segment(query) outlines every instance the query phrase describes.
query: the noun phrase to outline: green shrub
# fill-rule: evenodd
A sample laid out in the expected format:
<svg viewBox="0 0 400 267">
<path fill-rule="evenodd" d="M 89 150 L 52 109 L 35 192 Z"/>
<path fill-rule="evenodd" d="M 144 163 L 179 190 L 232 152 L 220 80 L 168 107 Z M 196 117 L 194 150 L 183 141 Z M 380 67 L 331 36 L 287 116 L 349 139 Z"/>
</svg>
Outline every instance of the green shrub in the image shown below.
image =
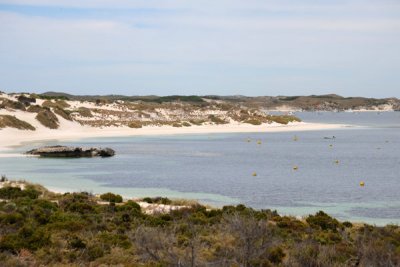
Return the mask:
<svg viewBox="0 0 400 267">
<path fill-rule="evenodd" d="M 281 247 L 277 246 L 278 247 L 272 247 L 268 249 L 268 257 L 269 261 L 275 264 L 280 264 L 286 255 Z"/>
<path fill-rule="evenodd" d="M 58 119 L 54 113 L 49 110 L 42 110 L 37 114 L 36 119 L 43 125 L 48 128 L 52 129 L 56 129 L 59 127 L 59 123 Z"/>
<path fill-rule="evenodd" d="M 190 127 L 191 125 L 191 124 L 187 122 L 183 122 L 182 125 L 182 126 L 186 127 Z"/>
<path fill-rule="evenodd" d="M 48 244 L 49 246 L 50 236 L 47 232 L 40 228 L 34 228 L 28 224 L 19 229 L 18 233 L 8 234 L 3 236 L 0 241 L 0 251 L 3 250 L 10 251 L 16 253 L 25 248 L 34 251 Z"/>
<path fill-rule="evenodd" d="M 121 203 L 123 200 L 122 196 L 108 192 L 109 193 L 107 193 L 100 195 L 100 198 L 105 201 L 116 203 Z"/>
<path fill-rule="evenodd" d="M 30 124 L 24 121 L 18 119 L 14 116 L 8 115 L 0 115 L 0 129 L 3 128 L 9 127 L 18 129 L 23 130 L 35 130 L 35 127 L 34 127 Z"/>
<path fill-rule="evenodd" d="M 76 236 L 74 236 L 73 238 L 72 236 L 72 240 L 71 238 L 68 243 L 70 248 L 75 249 L 85 249 L 86 247 L 86 245 L 84 241 L 80 238 Z"/>
<path fill-rule="evenodd" d="M 337 220 L 331 217 L 322 211 L 318 211 L 315 215 L 309 215 L 309 216 L 306 220 L 309 225 L 314 228 L 319 228 L 323 230 L 328 230 L 328 229 L 336 231 L 340 224 Z"/>
<path fill-rule="evenodd" d="M 13 199 L 22 198 L 26 197 L 32 199 L 37 199 L 40 194 L 40 192 L 32 188 L 28 188 L 24 190 L 23 190 L 19 187 L 2 187 L 4 188 L 0 188 L 0 199 Z"/>
</svg>

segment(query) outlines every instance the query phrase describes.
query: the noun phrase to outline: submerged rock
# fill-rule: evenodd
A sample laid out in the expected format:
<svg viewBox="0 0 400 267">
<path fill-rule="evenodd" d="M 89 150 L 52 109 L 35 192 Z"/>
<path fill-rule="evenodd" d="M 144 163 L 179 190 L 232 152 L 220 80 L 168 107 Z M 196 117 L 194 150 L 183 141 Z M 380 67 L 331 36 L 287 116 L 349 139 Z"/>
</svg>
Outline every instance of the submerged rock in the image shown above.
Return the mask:
<svg viewBox="0 0 400 267">
<path fill-rule="evenodd" d="M 38 155 L 42 157 L 94 157 L 98 156 L 103 157 L 110 157 L 115 155 L 115 151 L 110 148 L 95 148 L 91 147 L 87 148 L 83 147 L 79 147 L 57 146 L 47 146 L 35 149 L 26 152 L 26 154 L 34 155 Z"/>
</svg>

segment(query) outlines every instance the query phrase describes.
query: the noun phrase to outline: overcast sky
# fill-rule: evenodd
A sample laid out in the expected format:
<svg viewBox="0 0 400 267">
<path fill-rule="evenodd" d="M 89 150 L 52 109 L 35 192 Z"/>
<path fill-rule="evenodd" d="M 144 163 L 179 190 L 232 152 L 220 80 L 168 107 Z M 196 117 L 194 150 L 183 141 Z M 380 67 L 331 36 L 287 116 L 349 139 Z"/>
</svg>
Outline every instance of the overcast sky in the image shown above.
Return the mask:
<svg viewBox="0 0 400 267">
<path fill-rule="evenodd" d="M 400 97 L 400 0 L 203 0 L 0 0 L 0 90 L 8 92 L 27 91 L 31 92 L 60 91 L 77 94 L 169 95 L 173 94 L 266 95 L 301 95 L 335 93 L 347 96 Z"/>
</svg>

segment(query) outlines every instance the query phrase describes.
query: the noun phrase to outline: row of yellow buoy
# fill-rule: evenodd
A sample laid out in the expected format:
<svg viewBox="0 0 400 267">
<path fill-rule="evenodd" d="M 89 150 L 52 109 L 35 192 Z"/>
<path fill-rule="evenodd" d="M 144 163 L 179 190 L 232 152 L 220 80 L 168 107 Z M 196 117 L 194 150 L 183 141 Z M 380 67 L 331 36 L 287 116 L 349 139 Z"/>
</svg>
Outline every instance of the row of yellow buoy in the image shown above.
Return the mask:
<svg viewBox="0 0 400 267">
<path fill-rule="evenodd" d="M 362 187 L 366 186 L 364 181 L 360 181 L 359 185 Z M 300 168 L 296 165 L 294 165 L 293 168 L 294 171 L 296 171 Z M 296 135 L 293 137 L 293 141 L 298 141 L 299 139 Z M 257 144 L 260 145 L 262 144 L 262 141 L 261 140 L 257 140 Z M 339 163 L 339 159 L 338 161 L 337 159 L 333 162 L 338 165 Z M 257 174 L 258 173 L 254 172 L 252 174 L 253 177 L 257 176 Z M 251 142 L 251 139 L 249 138 L 248 137 L 247 142 Z M 333 144 L 330 144 L 329 147 L 332 148 L 333 148 Z M 388 142 L 387 140 L 386 142 Z"/>
</svg>

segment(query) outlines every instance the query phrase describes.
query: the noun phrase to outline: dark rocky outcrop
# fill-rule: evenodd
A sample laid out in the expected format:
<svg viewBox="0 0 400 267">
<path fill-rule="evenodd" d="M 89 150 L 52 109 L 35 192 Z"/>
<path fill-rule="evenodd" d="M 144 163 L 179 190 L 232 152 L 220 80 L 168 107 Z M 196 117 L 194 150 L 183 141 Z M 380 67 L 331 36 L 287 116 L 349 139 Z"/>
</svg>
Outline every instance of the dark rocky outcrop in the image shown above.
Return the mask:
<svg viewBox="0 0 400 267">
<path fill-rule="evenodd" d="M 26 152 L 26 154 L 34 155 L 38 155 L 42 157 L 94 157 L 98 156 L 103 157 L 110 157 L 115 155 L 115 151 L 110 148 L 95 148 L 91 147 L 87 148 L 83 147 L 79 147 L 57 146 L 47 146 L 40 148 L 31 150 Z"/>
</svg>

